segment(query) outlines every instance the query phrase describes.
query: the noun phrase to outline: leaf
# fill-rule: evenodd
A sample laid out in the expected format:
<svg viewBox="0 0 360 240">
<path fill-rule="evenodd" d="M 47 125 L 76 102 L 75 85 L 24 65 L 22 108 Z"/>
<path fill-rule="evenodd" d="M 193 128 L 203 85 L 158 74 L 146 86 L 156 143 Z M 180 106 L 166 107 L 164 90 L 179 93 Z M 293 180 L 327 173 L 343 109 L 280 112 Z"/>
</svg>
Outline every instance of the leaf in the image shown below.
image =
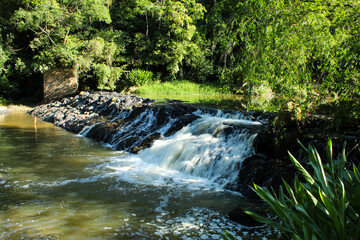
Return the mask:
<svg viewBox="0 0 360 240">
<path fill-rule="evenodd" d="M 360 173 L 358 169 L 355 164 L 353 164 L 353 168 L 354 174 L 358 182 L 360 183 Z"/>
<path fill-rule="evenodd" d="M 228 232 L 229 231 L 224 230 L 221 234 L 221 236 L 222 236 L 224 240 L 235 240 L 236 239 L 233 235 Z"/>
<path fill-rule="evenodd" d="M 313 184 L 315 184 L 315 181 L 302 165 L 300 164 L 290 152 L 288 152 L 290 159 L 295 167 L 302 175 L 308 183 Z"/>
<path fill-rule="evenodd" d="M 339 213 L 336 209 L 334 205 L 332 203 L 320 188 L 319 189 L 319 194 L 323 203 L 324 203 L 325 207 L 328 212 L 329 219 L 333 224 L 337 233 L 338 237 L 344 236 L 344 228 L 338 218 L 339 217 Z M 339 239 L 343 239 L 345 238 L 341 238 Z"/>
<path fill-rule="evenodd" d="M 274 228 L 278 229 L 282 231 L 289 232 L 292 230 L 286 227 L 285 226 L 285 225 L 277 223 L 278 222 L 273 221 L 268 218 L 255 213 L 250 211 L 245 211 L 246 215 L 247 214 L 257 221 L 268 225 Z"/>
<path fill-rule="evenodd" d="M 309 151 L 298 139 L 297 141 L 299 145 L 300 145 L 301 149 L 306 157 L 308 157 L 309 153 Z"/>
<path fill-rule="evenodd" d="M 326 149 L 328 164 L 329 162 L 331 172 L 332 174 L 334 173 L 333 158 L 333 153 L 332 142 L 330 138 L 328 138 L 327 143 Z M 334 175 L 331 176 L 334 177 Z"/>
</svg>

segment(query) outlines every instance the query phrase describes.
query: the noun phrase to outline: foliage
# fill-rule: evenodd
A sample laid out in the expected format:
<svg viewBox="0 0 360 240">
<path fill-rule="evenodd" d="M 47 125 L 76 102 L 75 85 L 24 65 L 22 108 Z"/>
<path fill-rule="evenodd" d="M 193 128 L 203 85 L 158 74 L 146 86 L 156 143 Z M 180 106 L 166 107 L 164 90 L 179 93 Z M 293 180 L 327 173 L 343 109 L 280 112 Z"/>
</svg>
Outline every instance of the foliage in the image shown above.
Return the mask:
<svg viewBox="0 0 360 240">
<path fill-rule="evenodd" d="M 55 67 L 70 67 L 79 69 L 80 82 L 88 87 L 103 89 L 112 89 L 116 86 L 127 87 L 135 82 L 128 80 L 123 72 L 127 69 L 138 69 L 151 72 L 163 81 L 188 79 L 195 82 L 215 82 L 221 91 L 252 95 L 280 96 L 286 101 L 293 101 L 297 99 L 326 98 L 330 95 L 346 101 L 359 97 L 360 87 L 360 67 L 359 63 L 360 45 L 358 40 L 360 36 L 359 23 L 360 6 L 355 0 L 315 1 L 296 0 L 292 1 L 271 0 L 216 0 L 212 1 L 196 0 L 115 0 L 1 0 L 0 5 L 0 24 L 3 43 L 1 47 L 6 53 L 0 58 L 0 64 L 5 63 L 1 76 L 1 85 L 11 86 L 13 92 L 26 81 L 42 81 L 38 74 Z M 2 88 L 1 95 L 6 91 Z"/>
<path fill-rule="evenodd" d="M 0 37 L 0 100 L 3 101 L 1 97 L 5 97 L 4 96 L 6 93 L 7 95 L 15 89 L 15 85 L 10 82 L 8 78 L 8 75 L 10 70 L 6 63 L 9 60 L 10 56 L 9 52 L 5 50 L 3 46 L 2 40 Z"/>
<path fill-rule="evenodd" d="M 151 85 L 153 81 L 154 77 L 154 74 L 150 71 L 139 69 L 134 69 L 130 71 L 129 71 L 126 75 L 127 82 L 132 86 L 141 86 L 147 84 L 147 85 Z"/>
<path fill-rule="evenodd" d="M 235 237 L 225 230 L 221 233 L 222 238 L 225 240 L 235 240 Z"/>
<path fill-rule="evenodd" d="M 158 82 L 155 84 L 146 84 L 142 86 L 136 90 L 136 93 L 143 94 L 169 93 L 174 94 L 186 94 L 190 95 L 199 94 L 216 95 L 224 93 L 229 93 L 227 92 L 220 92 L 218 86 L 214 84 L 202 84 L 191 82 L 187 80 L 179 80 L 181 81 L 162 82 Z"/>
<path fill-rule="evenodd" d="M 321 94 L 327 95 L 333 91 L 342 94 L 343 96 L 350 95 L 354 88 L 359 92 L 358 63 L 354 61 L 354 57 L 359 55 L 358 42 L 354 40 L 359 34 L 358 22 L 354 20 L 354 16 L 358 16 L 358 4 L 354 1 L 327 1 L 325 5 L 323 1 L 290 1 L 248 0 L 242 1 L 224 0 L 215 2 L 207 16 L 208 25 L 214 27 L 206 29 L 214 47 L 212 54 L 213 64 L 217 64 L 219 80 L 226 84 L 232 85 L 247 93 L 255 93 L 265 85 L 269 86 L 273 92 L 288 98 L 301 97 L 307 97 L 308 93 L 315 91 Z"/>
<path fill-rule="evenodd" d="M 5 100 L 3 97 L 0 97 L 0 106 L 3 106 L 7 104 L 6 98 Z"/>
<path fill-rule="evenodd" d="M 202 47 L 202 40 L 196 26 L 196 22 L 202 18 L 205 11 L 205 8 L 194 0 L 173 1 L 175 0 L 155 1 L 146 0 L 138 1 L 116 1 L 113 6 L 112 11 L 113 19 L 116 29 L 129 33 L 130 41 L 127 54 L 132 60 L 132 64 L 134 68 L 153 69 L 162 69 L 163 75 L 171 79 L 180 78 L 184 76 L 186 69 L 193 70 L 203 66 L 205 61 L 205 56 Z"/>
<path fill-rule="evenodd" d="M 113 90 L 116 88 L 116 84 L 124 72 L 123 68 L 119 67 L 110 67 L 104 64 L 96 64 L 92 67 L 94 68 L 94 73 L 97 79 L 97 84 L 98 82 L 97 88 L 101 90 Z"/>
<path fill-rule="evenodd" d="M 290 158 L 293 164 L 305 180 L 303 184 L 296 176 L 293 189 L 285 182 L 286 194 L 281 186 L 278 196 L 265 188 L 262 188 L 255 184 L 253 189 L 262 199 L 266 201 L 279 218 L 281 223 L 269 219 L 254 213 L 247 212 L 252 216 L 259 221 L 267 224 L 282 231 L 285 238 L 290 239 L 359 239 L 360 235 L 360 204 L 358 200 L 360 196 L 360 178 L 359 167 L 353 164 L 352 168 L 348 166 L 345 153 L 345 144 L 342 152 L 337 159 L 333 158 L 332 142 L 329 138 L 326 150 L 327 162 L 323 163 L 316 149 L 311 146 L 307 148 L 300 144 L 312 167 L 313 173 L 308 172 L 304 166 L 289 153 Z"/>
<path fill-rule="evenodd" d="M 35 37 L 30 41 L 29 45 L 32 50 L 36 52 L 34 57 L 36 70 L 44 71 L 54 67 L 74 67 L 84 55 L 83 49 L 91 36 L 88 31 L 92 30 L 92 26 L 96 21 L 101 22 L 110 23 L 111 19 L 106 0 L 79 1 L 71 0 L 64 1 L 48 0 L 39 0 L 35 1 L 23 1 L 27 3 L 25 9 L 21 8 L 14 13 L 12 20 L 19 31 L 32 31 Z"/>
</svg>

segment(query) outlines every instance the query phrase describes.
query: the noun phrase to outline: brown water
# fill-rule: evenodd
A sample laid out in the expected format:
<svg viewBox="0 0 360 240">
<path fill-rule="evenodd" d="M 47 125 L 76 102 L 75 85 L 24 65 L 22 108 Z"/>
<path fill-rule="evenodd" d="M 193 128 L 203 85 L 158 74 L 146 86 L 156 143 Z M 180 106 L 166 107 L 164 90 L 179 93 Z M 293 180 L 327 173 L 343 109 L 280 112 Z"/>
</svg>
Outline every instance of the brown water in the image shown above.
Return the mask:
<svg viewBox="0 0 360 240">
<path fill-rule="evenodd" d="M 78 135 L 75 135 L 21 112 L 0 115 L 0 239 L 221 239 L 220 233 L 226 228 L 240 239 L 258 239 L 267 234 L 267 229 L 250 230 L 230 221 L 227 217 L 227 213 L 240 202 L 244 201 L 240 195 L 223 189 L 205 179 L 192 177 L 175 171 L 144 163 L 135 155 L 114 151 L 107 147 Z M 123 171 L 114 171 L 118 168 Z"/>
</svg>

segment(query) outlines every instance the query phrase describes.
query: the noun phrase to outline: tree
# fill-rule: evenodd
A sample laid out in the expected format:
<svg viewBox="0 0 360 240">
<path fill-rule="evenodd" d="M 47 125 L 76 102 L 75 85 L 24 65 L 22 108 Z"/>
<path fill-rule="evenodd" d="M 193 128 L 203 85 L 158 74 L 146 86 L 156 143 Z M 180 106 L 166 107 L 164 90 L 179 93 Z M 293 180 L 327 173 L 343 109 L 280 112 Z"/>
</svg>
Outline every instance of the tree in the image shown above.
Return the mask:
<svg viewBox="0 0 360 240">
<path fill-rule="evenodd" d="M 130 60 L 134 68 L 142 67 L 155 69 L 175 78 L 176 75 L 181 78 L 183 74 L 183 67 L 196 68 L 201 61 L 199 58 L 206 59 L 200 44 L 201 39 L 196 27 L 196 21 L 202 18 L 205 8 L 194 0 L 172 1 L 174 0 L 156 1 L 145 0 L 141 1 L 133 0 L 135 1 L 117 1 L 114 3 L 112 16 L 114 21 L 114 27 L 119 30 L 126 32 L 130 38 L 127 48 L 127 55 L 133 60 Z"/>
<path fill-rule="evenodd" d="M 113 40 L 120 34 L 115 32 L 111 32 L 108 27 L 111 22 L 111 19 L 109 10 L 111 1 L 107 0 L 93 0 L 89 1 L 81 0 L 24 0 L 24 7 L 17 10 L 13 17 L 13 21 L 19 31 L 29 31 L 33 33 L 33 37 L 29 43 L 30 48 L 33 50 L 34 54 L 33 58 L 34 62 L 32 66 L 34 70 L 42 72 L 55 67 L 75 68 L 80 70 L 80 73 L 93 71 L 99 82 L 97 86 L 100 89 L 114 89 L 120 74 L 120 69 L 113 65 L 115 54 L 118 54 L 117 47 Z M 104 38 L 98 36 L 101 32 L 105 36 Z"/>
</svg>

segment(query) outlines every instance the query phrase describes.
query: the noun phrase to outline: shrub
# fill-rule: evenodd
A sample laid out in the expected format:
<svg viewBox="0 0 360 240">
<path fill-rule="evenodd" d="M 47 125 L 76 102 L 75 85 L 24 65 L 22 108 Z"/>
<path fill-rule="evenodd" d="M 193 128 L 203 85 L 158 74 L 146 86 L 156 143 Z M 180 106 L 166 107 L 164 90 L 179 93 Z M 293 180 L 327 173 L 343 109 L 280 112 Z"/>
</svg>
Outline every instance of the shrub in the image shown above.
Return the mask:
<svg viewBox="0 0 360 240">
<path fill-rule="evenodd" d="M 337 159 L 333 159 L 332 143 L 329 138 L 326 149 L 327 162 L 323 163 L 317 151 L 314 147 L 310 146 L 306 148 L 300 143 L 301 147 L 308 158 L 313 169 L 313 174 L 309 173 L 289 152 L 290 160 L 306 181 L 302 184 L 296 176 L 293 189 L 285 182 L 286 194 L 281 186 L 278 195 L 273 191 L 272 192 L 255 184 L 253 190 L 268 204 L 278 217 L 281 223 L 269 219 L 254 213 L 246 212 L 251 216 L 260 221 L 280 230 L 286 239 L 351 239 L 360 239 L 360 179 L 359 168 L 352 163 L 352 169 L 347 169 L 345 150 L 345 144 L 342 152 Z"/>
<path fill-rule="evenodd" d="M 7 100 L 5 98 L 1 97 L 0 98 L 0 106 L 8 105 L 7 104 Z"/>
<path fill-rule="evenodd" d="M 101 90 L 113 90 L 116 88 L 116 84 L 121 76 L 125 71 L 122 67 L 112 67 L 108 66 L 105 64 L 94 64 L 93 68 L 97 81 L 97 88 Z"/>
<path fill-rule="evenodd" d="M 149 83 L 153 82 L 154 76 L 153 72 L 146 70 L 138 69 L 134 69 L 129 72 L 128 72 L 126 77 L 129 84 L 133 86 L 141 86 L 145 84 L 151 84 Z"/>
</svg>

